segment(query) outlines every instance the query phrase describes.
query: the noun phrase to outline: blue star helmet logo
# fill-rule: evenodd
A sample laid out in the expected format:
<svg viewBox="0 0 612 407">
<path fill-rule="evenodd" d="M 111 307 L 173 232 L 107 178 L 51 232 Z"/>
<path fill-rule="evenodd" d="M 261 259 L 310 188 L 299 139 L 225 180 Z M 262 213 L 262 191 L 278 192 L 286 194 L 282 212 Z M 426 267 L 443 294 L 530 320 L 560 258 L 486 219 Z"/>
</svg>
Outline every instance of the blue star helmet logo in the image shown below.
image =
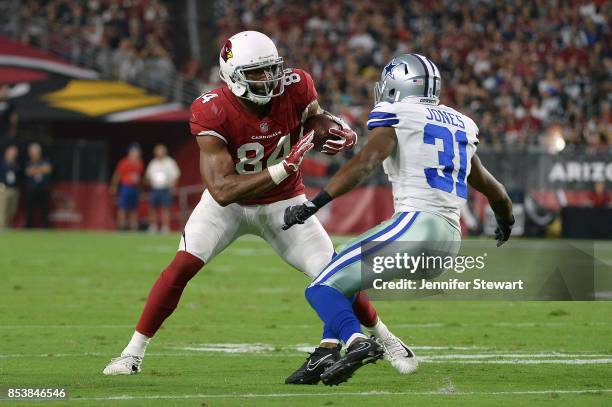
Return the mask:
<svg viewBox="0 0 612 407">
<path fill-rule="evenodd" d="M 407 66 L 406 62 L 401 60 L 397 62 L 396 63 L 394 58 L 389 64 L 385 66 L 384 70 L 385 76 L 395 79 L 393 71 L 396 67 L 402 65 L 406 65 L 406 69 L 407 71 Z"/>
<path fill-rule="evenodd" d="M 384 70 L 385 76 L 395 79 L 393 73 L 394 68 L 400 65 L 400 63 L 395 63 L 395 60 L 392 60 L 391 62 L 384 67 Z"/>
</svg>

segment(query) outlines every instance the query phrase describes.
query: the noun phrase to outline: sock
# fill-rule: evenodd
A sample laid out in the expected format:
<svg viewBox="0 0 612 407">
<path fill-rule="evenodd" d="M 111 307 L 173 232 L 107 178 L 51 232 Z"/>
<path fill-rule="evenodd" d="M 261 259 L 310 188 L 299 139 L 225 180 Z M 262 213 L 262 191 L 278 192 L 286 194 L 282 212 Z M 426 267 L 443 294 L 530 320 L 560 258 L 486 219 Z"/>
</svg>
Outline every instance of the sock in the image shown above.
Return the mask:
<svg viewBox="0 0 612 407">
<path fill-rule="evenodd" d="M 389 331 L 385 324 L 379 319 L 378 318 L 377 324 L 372 327 L 366 327 L 369 332 L 373 335 L 379 338 L 383 337 L 389 334 Z"/>
<path fill-rule="evenodd" d="M 130 341 L 126 347 L 122 352 L 121 355 L 127 354 L 137 356 L 142 358 L 145 352 L 151 338 L 146 336 L 142 334 L 137 331 L 135 331 Z"/>
<path fill-rule="evenodd" d="M 334 343 L 338 344 L 340 341 L 335 336 L 331 328 L 328 324 L 324 324 L 323 332 L 321 341 L 320 342 L 321 344 L 326 343 Z"/>
<path fill-rule="evenodd" d="M 308 301 L 315 310 L 323 322 L 334 335 L 333 336 L 340 339 L 346 344 L 354 333 L 362 333 L 360 324 L 352 310 L 351 302 L 342 293 L 335 289 L 324 285 L 315 285 L 307 288 L 305 294 Z"/>
<path fill-rule="evenodd" d="M 359 292 L 355 294 L 355 299 L 352 306 L 354 312 L 356 316 L 363 325 L 367 327 L 372 327 L 376 325 L 378 318 L 377 313 L 370 301 L 369 298 L 365 292 Z"/>
<path fill-rule="evenodd" d="M 178 303 L 181 295 L 188 281 L 204 266 L 204 262 L 192 255 L 183 251 L 179 251 L 169 265 L 160 275 L 151 289 L 136 329 L 140 333 L 150 338 L 153 337 L 167 317 L 172 314 Z"/>
</svg>

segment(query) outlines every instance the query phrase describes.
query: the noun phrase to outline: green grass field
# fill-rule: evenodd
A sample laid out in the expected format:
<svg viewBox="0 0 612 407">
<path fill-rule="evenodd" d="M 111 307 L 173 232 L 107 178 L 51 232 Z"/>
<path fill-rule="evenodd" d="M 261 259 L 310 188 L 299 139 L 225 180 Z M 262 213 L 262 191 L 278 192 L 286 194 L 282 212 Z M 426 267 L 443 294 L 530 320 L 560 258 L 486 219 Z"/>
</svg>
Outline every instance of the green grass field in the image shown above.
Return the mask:
<svg viewBox="0 0 612 407">
<path fill-rule="evenodd" d="M 347 383 L 338 387 L 283 385 L 284 378 L 304 361 L 306 348 L 318 342 L 321 324 L 302 296 L 308 279 L 282 262 L 262 240 L 243 237 L 199 273 L 189 285 L 175 314 L 170 318 L 152 342 L 143 363 L 143 374 L 126 377 L 105 377 L 100 373 L 111 357 L 116 357 L 129 339 L 152 283 L 174 254 L 179 236 L 152 236 L 136 234 L 41 232 L 14 232 L 0 234 L 0 386 L 35 387 L 69 386 L 71 405 L 191 405 L 204 406 L 251 405 L 276 406 L 412 405 L 423 406 L 454 405 L 612 405 L 612 302 L 376 302 L 380 314 L 393 331 L 414 346 L 422 362 L 416 375 L 400 376 L 385 362 L 364 367 Z"/>
</svg>

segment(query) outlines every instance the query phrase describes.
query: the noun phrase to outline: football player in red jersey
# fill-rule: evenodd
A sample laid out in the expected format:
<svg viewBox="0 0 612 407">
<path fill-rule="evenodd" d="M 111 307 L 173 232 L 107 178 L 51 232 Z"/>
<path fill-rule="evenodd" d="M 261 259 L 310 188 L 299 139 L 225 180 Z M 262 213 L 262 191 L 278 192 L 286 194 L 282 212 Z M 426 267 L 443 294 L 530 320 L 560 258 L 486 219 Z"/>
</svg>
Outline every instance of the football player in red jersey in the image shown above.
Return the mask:
<svg viewBox="0 0 612 407">
<path fill-rule="evenodd" d="M 334 250 L 330 239 L 316 217 L 312 217 L 301 227 L 282 232 L 284 211 L 286 207 L 306 202 L 299 168 L 305 154 L 313 147 L 313 133 L 302 135 L 302 124 L 310 116 L 326 112 L 342 129 L 331 129 L 338 139 L 326 142 L 322 151 L 330 155 L 352 148 L 358 135 L 343 121 L 319 108 L 316 90 L 309 74 L 299 69 L 285 69 L 272 40 L 260 32 L 247 31 L 231 36 L 220 52 L 220 75 L 225 85 L 202 95 L 194 101 L 191 107 L 190 127 L 200 147 L 200 170 L 207 189 L 185 225 L 176 256 L 153 285 L 132 338 L 119 357 L 111 360 L 102 373 L 110 375 L 139 373 L 146 346 L 165 320 L 174 310 L 187 283 L 201 268 L 242 234 L 253 234 L 262 237 L 289 264 L 314 279 L 333 256 Z M 410 357 L 411 353 L 382 323 L 365 295 L 360 293 L 355 298 L 354 309 L 361 322 L 393 350 L 388 356 L 401 373 L 402 359 Z M 323 368 L 339 358 L 339 340 L 324 332 L 321 347 L 317 348 L 309 360 L 316 368 L 288 378 L 287 383 L 310 383 L 318 381 Z M 327 363 L 317 363 L 313 356 L 318 357 Z"/>
</svg>

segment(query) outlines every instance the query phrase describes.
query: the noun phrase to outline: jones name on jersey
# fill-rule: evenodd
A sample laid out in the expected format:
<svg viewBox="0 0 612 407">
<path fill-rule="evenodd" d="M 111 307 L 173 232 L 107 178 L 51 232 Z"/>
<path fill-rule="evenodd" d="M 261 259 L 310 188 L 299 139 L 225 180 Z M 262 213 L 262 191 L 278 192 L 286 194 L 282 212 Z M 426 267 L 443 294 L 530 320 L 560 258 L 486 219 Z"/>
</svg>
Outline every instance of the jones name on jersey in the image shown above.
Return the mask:
<svg viewBox="0 0 612 407">
<path fill-rule="evenodd" d="M 190 128 L 193 135 L 200 137 L 217 137 L 225 142 L 235 164 L 236 172 L 240 174 L 257 173 L 282 161 L 292 147 L 299 139 L 302 125 L 308 106 L 318 98 L 311 76 L 305 71 L 298 69 L 290 69 L 286 74 L 284 80 L 285 88 L 283 94 L 270 100 L 271 105 L 268 116 L 260 118 L 246 109 L 225 85 L 204 94 L 197 98 L 191 105 Z M 270 203 L 291 198 L 304 193 L 304 188 L 299 171 L 290 176 L 277 186 L 257 198 L 240 202 L 245 205 L 254 205 Z"/>
<path fill-rule="evenodd" d="M 384 127 L 396 128 L 397 148 L 383 163 L 383 167 L 392 185 L 395 212 L 418 211 L 433 212 L 443 216 L 459 230 L 460 209 L 467 199 L 467 177 L 470 171 L 471 159 L 476 151 L 478 128 L 472 119 L 453 109 L 444 105 L 414 102 L 389 103 L 384 101 L 378 103 L 369 115 L 367 128 Z"/>
</svg>

